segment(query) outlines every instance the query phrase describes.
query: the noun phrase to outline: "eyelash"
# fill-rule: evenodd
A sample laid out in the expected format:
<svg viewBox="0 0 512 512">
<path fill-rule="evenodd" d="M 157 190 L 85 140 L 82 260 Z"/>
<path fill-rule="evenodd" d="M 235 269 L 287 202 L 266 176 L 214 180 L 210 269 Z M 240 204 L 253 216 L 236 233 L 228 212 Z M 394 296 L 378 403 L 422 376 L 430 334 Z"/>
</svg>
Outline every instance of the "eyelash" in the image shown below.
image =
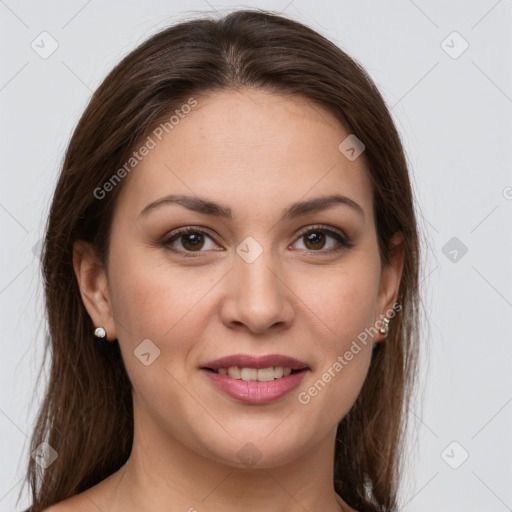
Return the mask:
<svg viewBox="0 0 512 512">
<path fill-rule="evenodd" d="M 296 241 L 308 234 L 313 233 L 321 232 L 330 236 L 337 241 L 339 245 L 337 247 L 325 250 L 305 250 L 310 253 L 317 253 L 321 255 L 336 253 L 344 249 L 351 249 L 354 245 L 348 238 L 337 232 L 322 225 L 314 225 L 316 226 L 311 226 L 301 232 L 297 237 Z M 171 247 L 171 244 L 181 236 L 192 233 L 205 235 L 213 240 L 213 237 L 207 232 L 201 229 L 191 226 L 172 231 L 160 244 L 172 252 L 180 254 L 186 257 L 200 257 L 200 254 L 206 251 L 190 251 L 178 250 Z"/>
</svg>

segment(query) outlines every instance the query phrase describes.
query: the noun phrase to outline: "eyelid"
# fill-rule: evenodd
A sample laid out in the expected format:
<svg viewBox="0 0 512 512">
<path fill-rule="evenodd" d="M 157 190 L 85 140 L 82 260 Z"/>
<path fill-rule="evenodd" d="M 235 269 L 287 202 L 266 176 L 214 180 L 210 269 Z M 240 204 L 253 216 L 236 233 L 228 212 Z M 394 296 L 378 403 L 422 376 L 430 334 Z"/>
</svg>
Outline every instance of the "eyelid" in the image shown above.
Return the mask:
<svg viewBox="0 0 512 512">
<path fill-rule="evenodd" d="M 349 238 L 342 230 L 332 227 L 328 225 L 320 224 L 316 224 L 314 225 L 310 225 L 305 227 L 300 230 L 297 236 L 299 237 L 312 231 L 316 230 L 320 230 L 324 231 L 328 233 L 333 233 L 338 235 L 348 242 Z"/>
<path fill-rule="evenodd" d="M 306 251 L 309 253 L 321 255 L 337 252 L 343 249 L 350 249 L 355 245 L 351 240 L 342 230 L 323 224 L 314 224 L 316 225 L 311 225 L 304 228 L 299 232 L 295 241 L 296 241 L 309 232 L 321 231 L 333 237 L 338 243 L 338 247 L 323 250 L 313 251 L 315 250 Z"/>
<path fill-rule="evenodd" d="M 310 232 L 321 231 L 334 238 L 337 242 L 338 246 L 330 249 L 310 250 L 306 250 L 305 252 L 318 255 L 335 253 L 343 249 L 348 249 L 354 246 L 350 239 L 343 231 L 328 225 L 318 224 L 303 227 L 295 236 L 294 240 L 291 245 L 297 242 L 301 237 Z M 189 233 L 198 233 L 203 234 L 209 237 L 218 245 L 215 237 L 207 227 L 190 225 L 175 229 L 163 237 L 161 244 L 172 252 L 180 254 L 186 257 L 199 257 L 201 254 L 210 251 L 185 251 L 178 249 L 174 249 L 169 247 L 172 241 L 182 235 Z"/>
<path fill-rule="evenodd" d="M 160 243 L 163 246 L 168 250 L 174 253 L 188 257 L 200 257 L 202 253 L 209 252 L 207 251 L 184 251 L 180 249 L 175 249 L 170 247 L 171 242 L 175 239 L 177 240 L 180 236 L 185 235 L 189 233 L 199 233 L 207 236 L 210 238 L 218 245 L 215 239 L 215 237 L 208 228 L 201 226 L 197 226 L 191 225 L 175 229 L 165 235 Z M 217 250 L 216 252 L 221 252 Z"/>
</svg>

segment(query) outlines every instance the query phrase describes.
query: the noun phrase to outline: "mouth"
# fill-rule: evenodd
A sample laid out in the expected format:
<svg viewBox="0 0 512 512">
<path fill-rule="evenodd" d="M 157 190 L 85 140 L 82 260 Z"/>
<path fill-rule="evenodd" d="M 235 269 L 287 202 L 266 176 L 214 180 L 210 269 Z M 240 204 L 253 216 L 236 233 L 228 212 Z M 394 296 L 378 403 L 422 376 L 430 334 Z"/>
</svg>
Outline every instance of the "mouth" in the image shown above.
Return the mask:
<svg viewBox="0 0 512 512">
<path fill-rule="evenodd" d="M 255 356 L 247 354 L 236 354 L 208 362 L 201 366 L 201 369 L 209 370 L 222 375 L 227 375 L 235 379 L 241 379 L 247 381 L 269 381 L 287 376 L 292 373 L 304 370 L 309 368 L 307 364 L 297 359 L 287 356 L 276 354 L 272 354 L 261 356 Z"/>
<path fill-rule="evenodd" d="M 224 393 L 240 401 L 251 404 L 262 404 L 272 402 L 282 398 L 298 386 L 310 368 L 306 363 L 287 356 L 278 355 L 256 356 L 237 354 L 206 363 L 199 368 L 208 377 L 210 382 Z"/>
<path fill-rule="evenodd" d="M 275 366 L 277 367 L 256 368 L 232 366 L 230 367 L 222 367 L 217 369 L 209 368 L 201 368 L 203 369 L 221 375 L 228 376 L 234 379 L 241 380 L 249 382 L 254 381 L 263 382 L 267 382 L 283 378 L 295 373 L 304 372 L 308 369 L 293 369 L 290 367 Z"/>
</svg>

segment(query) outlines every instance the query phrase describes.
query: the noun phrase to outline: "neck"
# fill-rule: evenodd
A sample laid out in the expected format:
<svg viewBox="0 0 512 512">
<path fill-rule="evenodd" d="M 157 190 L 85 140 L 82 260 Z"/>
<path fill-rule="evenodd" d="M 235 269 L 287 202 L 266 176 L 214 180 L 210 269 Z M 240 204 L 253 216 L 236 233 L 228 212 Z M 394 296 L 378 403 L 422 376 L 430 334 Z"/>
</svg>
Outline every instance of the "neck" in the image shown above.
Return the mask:
<svg viewBox="0 0 512 512">
<path fill-rule="evenodd" d="M 336 494 L 333 487 L 333 463 L 335 440 L 335 430 L 308 451 L 301 450 L 300 456 L 280 465 L 267 464 L 267 467 L 235 467 L 214 457 L 200 455 L 157 427 L 154 423 L 144 422 L 143 429 L 136 419 L 132 452 L 126 464 L 117 472 L 99 485 L 96 493 L 91 493 L 89 498 L 104 510 L 150 512 L 169 510 L 181 510 L 189 512 L 206 512 L 210 511 L 237 512 L 242 509 L 246 512 L 302 512 L 306 510 L 321 510 L 327 512 L 336 512 L 349 509 Z"/>
</svg>

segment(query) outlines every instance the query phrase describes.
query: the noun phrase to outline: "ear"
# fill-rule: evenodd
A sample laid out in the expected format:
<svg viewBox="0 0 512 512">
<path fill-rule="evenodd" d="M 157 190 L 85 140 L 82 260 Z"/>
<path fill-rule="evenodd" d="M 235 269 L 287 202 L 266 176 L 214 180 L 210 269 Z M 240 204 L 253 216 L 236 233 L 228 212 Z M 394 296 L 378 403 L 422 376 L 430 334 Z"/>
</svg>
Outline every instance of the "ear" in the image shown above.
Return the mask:
<svg viewBox="0 0 512 512">
<path fill-rule="evenodd" d="M 379 320 L 384 316 L 388 316 L 397 300 L 400 283 L 402 274 L 404 258 L 404 237 L 402 232 L 396 232 L 393 236 L 390 243 L 390 261 L 382 266 L 381 273 L 379 293 L 377 303 L 377 311 Z M 379 333 L 378 337 L 374 342 L 381 342 L 385 340 L 385 335 Z M 381 323 L 379 321 L 378 325 L 380 328 Z"/>
<path fill-rule="evenodd" d="M 106 273 L 94 249 L 88 244 L 82 241 L 76 241 L 73 247 L 73 265 L 83 302 L 95 327 L 104 327 L 109 341 L 116 339 L 115 327 Z"/>
</svg>

